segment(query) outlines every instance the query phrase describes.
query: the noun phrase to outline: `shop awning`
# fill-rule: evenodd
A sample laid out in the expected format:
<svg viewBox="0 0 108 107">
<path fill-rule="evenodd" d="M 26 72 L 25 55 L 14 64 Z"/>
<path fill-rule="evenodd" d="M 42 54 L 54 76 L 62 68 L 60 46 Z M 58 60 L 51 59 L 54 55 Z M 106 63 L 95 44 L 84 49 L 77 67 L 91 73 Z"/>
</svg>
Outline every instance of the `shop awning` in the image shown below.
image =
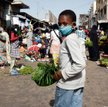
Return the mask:
<svg viewBox="0 0 108 107">
<path fill-rule="evenodd" d="M 9 2 L 10 3 L 14 1 L 12 0 L 4 0 L 5 2 Z"/>
<path fill-rule="evenodd" d="M 25 4 L 21 1 L 14 1 L 11 3 L 14 7 L 15 6 L 21 9 L 25 9 L 29 8 L 29 6 Z"/>
<path fill-rule="evenodd" d="M 104 23 L 108 23 L 108 20 L 98 20 L 98 22 L 99 24 Z"/>
<path fill-rule="evenodd" d="M 25 12 L 12 12 L 13 14 L 14 15 L 22 19 L 23 20 L 27 20 L 25 19 L 31 20 L 33 25 L 38 22 L 40 22 L 40 20 L 32 16 Z"/>
<path fill-rule="evenodd" d="M 18 14 L 23 16 L 29 19 L 30 20 L 35 21 L 33 22 L 38 22 L 40 20 L 36 18 L 35 18 L 29 14 L 25 12 L 19 12 Z"/>
</svg>

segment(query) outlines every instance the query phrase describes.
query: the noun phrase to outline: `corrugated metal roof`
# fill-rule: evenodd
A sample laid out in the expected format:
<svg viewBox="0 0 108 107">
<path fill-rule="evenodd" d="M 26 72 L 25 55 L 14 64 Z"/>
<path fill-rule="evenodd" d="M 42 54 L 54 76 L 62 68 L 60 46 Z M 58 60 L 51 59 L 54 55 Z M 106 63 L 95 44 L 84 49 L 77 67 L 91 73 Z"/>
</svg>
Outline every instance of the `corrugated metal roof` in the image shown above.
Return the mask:
<svg viewBox="0 0 108 107">
<path fill-rule="evenodd" d="M 29 6 L 24 3 L 20 0 L 14 0 L 11 4 L 15 6 L 18 6 L 20 8 L 29 8 Z"/>
</svg>

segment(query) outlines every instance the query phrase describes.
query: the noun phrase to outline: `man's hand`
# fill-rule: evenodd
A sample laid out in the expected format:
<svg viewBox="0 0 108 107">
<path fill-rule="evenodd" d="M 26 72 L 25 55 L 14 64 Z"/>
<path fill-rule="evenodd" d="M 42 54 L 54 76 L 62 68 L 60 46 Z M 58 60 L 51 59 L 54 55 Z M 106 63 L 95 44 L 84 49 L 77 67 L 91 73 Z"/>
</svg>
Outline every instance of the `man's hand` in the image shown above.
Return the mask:
<svg viewBox="0 0 108 107">
<path fill-rule="evenodd" d="M 58 80 L 62 78 L 62 75 L 60 71 L 59 71 L 55 72 L 55 73 L 53 77 L 54 79 L 58 81 Z"/>
</svg>

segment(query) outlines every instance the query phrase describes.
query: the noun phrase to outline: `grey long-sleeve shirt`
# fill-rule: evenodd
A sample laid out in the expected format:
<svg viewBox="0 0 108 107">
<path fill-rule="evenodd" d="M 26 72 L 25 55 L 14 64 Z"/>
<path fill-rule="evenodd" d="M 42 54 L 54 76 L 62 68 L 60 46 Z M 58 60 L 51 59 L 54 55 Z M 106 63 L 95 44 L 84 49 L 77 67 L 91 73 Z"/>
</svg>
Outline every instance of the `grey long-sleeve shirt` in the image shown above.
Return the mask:
<svg viewBox="0 0 108 107">
<path fill-rule="evenodd" d="M 58 81 L 57 86 L 63 89 L 71 90 L 76 89 L 83 87 L 84 87 L 85 77 L 85 71 L 86 63 L 81 50 L 80 46 L 80 42 L 78 36 L 74 33 L 71 34 L 65 38 L 66 39 L 62 42 L 60 50 L 60 64 L 61 70 L 60 70 L 63 76 L 63 78 Z"/>
</svg>

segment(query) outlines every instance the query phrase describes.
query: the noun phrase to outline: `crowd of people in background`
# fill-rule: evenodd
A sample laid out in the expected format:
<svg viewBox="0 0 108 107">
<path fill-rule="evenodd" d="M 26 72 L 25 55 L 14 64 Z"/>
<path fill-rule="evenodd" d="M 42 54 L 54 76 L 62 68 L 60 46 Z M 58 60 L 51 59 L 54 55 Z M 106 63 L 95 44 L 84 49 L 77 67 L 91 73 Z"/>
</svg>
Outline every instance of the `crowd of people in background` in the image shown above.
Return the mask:
<svg viewBox="0 0 108 107">
<path fill-rule="evenodd" d="M 76 25 L 76 14 L 71 10 L 64 10 L 64 11 L 60 13 L 58 20 L 58 24 L 49 24 L 45 26 L 43 26 L 44 28 L 37 26 L 37 28 L 34 27 L 30 21 L 28 26 L 24 26 L 23 28 L 18 25 L 13 25 L 10 27 L 6 29 L 0 26 L 0 69 L 4 69 L 6 66 L 10 66 L 9 73 L 12 74 L 15 70 L 16 62 L 23 59 L 32 63 L 33 62 L 50 62 L 50 63 L 54 62 L 55 68 L 60 66 L 60 69 L 56 72 L 54 72 L 54 75 L 51 75 L 56 82 L 57 80 L 57 84 L 55 96 L 55 107 L 82 107 L 82 103 L 83 93 L 86 76 L 86 63 L 87 59 L 94 61 L 98 64 L 101 57 L 104 53 L 107 57 L 107 62 L 108 60 L 108 36 L 107 32 L 104 31 L 103 28 L 98 29 L 98 25 L 93 25 L 91 29 L 87 29 L 86 27 L 81 25 L 79 26 Z M 86 42 L 89 41 L 88 43 Z M 107 65 L 108 67 L 108 62 Z"/>
<path fill-rule="evenodd" d="M 51 58 L 54 60 L 54 64 L 56 65 L 58 64 L 59 52 L 60 46 L 63 39 L 59 30 L 59 26 L 56 24 L 48 26 L 47 25 L 47 29 L 43 30 L 38 28 L 36 33 L 34 33 L 35 28 L 34 30 L 32 23 L 31 25 L 31 21 L 28 26 L 26 26 L 22 29 L 17 25 L 13 25 L 6 30 L 3 29 L 5 28 L 0 27 L 0 67 L 3 68 L 7 65 L 10 65 L 10 72 L 11 72 L 13 67 L 14 67 L 16 59 L 17 60 L 21 60 L 19 59 L 24 58 L 27 60 L 32 62 L 37 61 L 49 61 L 48 57 L 49 58 Z M 84 58 L 87 59 L 86 51 L 88 48 L 89 55 L 89 59 L 93 61 L 98 61 L 100 57 L 100 51 L 98 43 L 98 39 L 103 35 L 105 35 L 105 33 L 102 28 L 99 30 L 98 30 L 96 25 L 94 25 L 91 29 L 91 30 L 86 29 L 84 26 L 81 26 L 77 27 L 75 23 L 74 25 L 74 31 L 78 36 L 81 43 L 82 51 Z M 85 42 L 87 37 L 89 37 L 93 44 L 93 46 L 91 47 L 86 47 Z"/>
</svg>

